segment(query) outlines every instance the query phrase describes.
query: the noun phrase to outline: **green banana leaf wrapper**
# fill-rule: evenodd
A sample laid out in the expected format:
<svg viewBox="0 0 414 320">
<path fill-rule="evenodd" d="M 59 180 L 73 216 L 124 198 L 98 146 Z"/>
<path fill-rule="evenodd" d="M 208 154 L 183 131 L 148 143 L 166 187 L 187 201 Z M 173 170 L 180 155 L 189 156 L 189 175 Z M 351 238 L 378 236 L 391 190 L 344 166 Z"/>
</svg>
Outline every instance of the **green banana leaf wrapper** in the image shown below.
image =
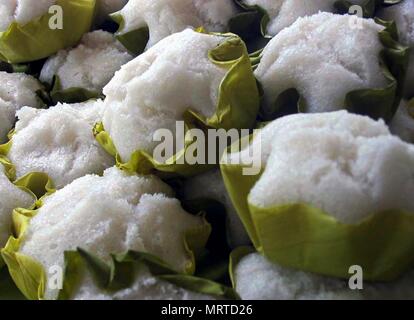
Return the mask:
<svg viewBox="0 0 414 320">
<path fill-rule="evenodd" d="M 0 164 L 4 166 L 4 171 L 9 180 L 14 181 L 16 178 L 16 171 L 14 166 L 8 158 L 7 156 L 11 148 L 12 142 L 10 139 L 7 143 L 0 145 Z M 12 133 L 9 133 L 8 137 L 10 138 L 12 135 Z"/>
<path fill-rule="evenodd" d="M 48 57 L 61 49 L 75 45 L 81 39 L 82 35 L 90 30 L 94 15 L 96 0 L 57 0 L 56 4 L 62 8 L 63 18 L 63 29 L 52 30 L 49 26 L 49 22 L 53 15 L 48 12 L 25 25 L 21 25 L 15 22 L 11 24 L 7 30 L 0 33 L 0 59 L 9 63 L 21 63 L 33 61 Z"/>
<path fill-rule="evenodd" d="M 68 104 L 85 102 L 91 99 L 96 99 L 104 97 L 102 92 L 98 92 L 79 87 L 75 87 L 64 89 L 62 89 L 61 83 L 59 77 L 55 74 L 53 81 L 50 92 L 50 98 L 54 106 L 58 103 L 68 103 Z"/>
<path fill-rule="evenodd" d="M 9 274 L 7 269 L 5 268 L 1 268 L 0 266 L 0 301 L 5 300 L 25 300 L 25 298 L 18 289 L 15 285 Z"/>
<path fill-rule="evenodd" d="M 110 17 L 114 22 L 118 24 L 118 29 L 115 34 L 116 39 L 132 54 L 137 56 L 144 52 L 145 49 L 149 40 L 149 30 L 147 26 L 144 26 L 135 30 L 129 31 L 125 31 L 125 22 L 124 18 L 120 12 L 116 12 L 112 14 L 111 13 Z"/>
<path fill-rule="evenodd" d="M 380 52 L 379 61 L 384 76 L 387 80 L 388 86 L 384 88 L 378 88 L 362 89 L 349 92 L 345 98 L 343 108 L 353 113 L 369 116 L 376 120 L 382 118 L 387 122 L 391 121 L 397 110 L 403 96 L 404 83 L 409 60 L 409 49 L 398 42 L 398 31 L 395 22 L 388 22 L 376 19 L 376 22 L 386 27 L 378 34 L 384 49 Z M 279 95 L 270 109 L 268 110 L 261 109 L 260 116 L 261 121 L 270 121 L 284 115 L 301 112 L 304 113 L 308 112 L 306 100 L 295 88 L 290 88 Z M 252 59 L 256 65 L 261 55 L 252 57 Z"/>
<path fill-rule="evenodd" d="M 17 180 L 13 182 L 18 188 L 29 194 L 33 197 L 33 205 L 29 209 L 35 208 L 38 204 L 39 200 L 42 196 L 53 192 L 53 183 L 46 174 L 37 172 L 33 172 L 28 174 Z M 0 270 L 4 265 L 4 261 L 0 255 Z M 0 285 L 0 296 L 3 292 Z"/>
<path fill-rule="evenodd" d="M 270 17 L 265 9 L 258 5 L 250 5 L 246 4 L 244 0 L 235 0 L 236 4 L 244 11 L 240 13 L 232 18 L 229 22 L 229 30 L 234 33 L 240 35 L 243 39 L 250 40 L 261 36 L 265 38 L 273 38 L 267 32 L 267 26 L 270 21 Z"/>
<path fill-rule="evenodd" d="M 32 193 L 39 199 L 46 194 L 50 194 L 54 192 L 54 183 L 46 173 L 39 172 L 35 172 L 29 173 L 21 177 L 16 180 L 16 170 L 14 165 L 7 156 L 11 148 L 13 142 L 12 140 L 14 133 L 13 129 L 8 135 L 9 141 L 1 146 L 0 144 L 0 165 L 3 165 L 5 174 L 9 179 L 10 181 L 14 182 L 17 186 L 28 189 Z"/>
<path fill-rule="evenodd" d="M 85 271 L 89 271 L 95 281 L 95 283 L 103 292 L 110 293 L 115 293 L 116 291 L 130 287 L 133 284 L 135 271 L 141 266 L 148 268 L 152 275 L 160 280 L 168 282 L 177 286 L 194 292 L 213 296 L 222 299 L 239 299 L 233 289 L 216 282 L 187 274 L 182 274 L 178 273 L 162 260 L 157 257 L 147 253 L 132 251 L 122 254 L 112 255 L 109 263 L 105 262 L 92 254 L 80 248 L 75 251 L 71 251 L 65 252 L 65 272 L 63 286 L 58 298 L 62 300 L 67 300 L 72 298 L 82 280 L 85 275 Z"/>
<path fill-rule="evenodd" d="M 40 198 L 47 194 L 53 193 L 53 183 L 47 175 L 43 173 L 37 172 L 33 172 L 26 175 L 16 180 L 15 173 L 15 169 L 13 165 L 6 156 L 10 145 L 12 144 L 10 142 L 4 145 L 0 145 L 0 165 L 4 166 L 6 175 L 12 183 L 22 190 L 29 194 L 33 196 L 33 205 L 28 209 L 34 209 L 39 203 Z M 0 270 L 4 265 L 4 261 L 0 255 Z M 0 288 L 0 295 L 4 293 Z"/>
<path fill-rule="evenodd" d="M 44 198 L 51 194 L 56 190 L 51 189 L 49 184 L 45 195 L 37 201 L 34 207 L 29 209 L 18 208 L 14 210 L 12 215 L 13 221 L 14 236 L 10 237 L 6 245 L 1 251 L 2 257 L 8 268 L 11 277 L 16 285 L 26 298 L 32 300 L 41 300 L 45 298 L 45 288 L 47 281 L 46 273 L 41 263 L 30 257 L 19 252 L 20 246 L 24 239 L 25 233 L 30 224 L 30 220 L 34 217 L 42 206 Z M 188 256 L 188 262 L 185 268 L 185 274 L 189 275 L 194 274 L 196 259 L 203 249 L 209 238 L 211 231 L 211 225 L 204 219 L 203 225 L 187 231 L 183 236 L 183 244 Z M 65 289 L 63 295 L 67 295 L 68 286 L 72 287 L 71 283 L 77 278 L 77 274 L 69 273 Z M 67 253 L 64 258 L 71 258 L 67 262 L 71 267 L 73 263 L 72 260 L 73 254 Z"/>
<path fill-rule="evenodd" d="M 263 208 L 255 206 L 249 199 L 250 191 L 264 172 L 263 166 L 259 175 L 244 175 L 243 169 L 246 165 L 231 164 L 222 162 L 221 169 L 225 184 L 234 205 L 257 251 L 270 260 L 283 266 L 334 277 L 343 278 L 349 278 L 349 266 L 357 265 L 362 266 L 364 273 L 364 279 L 370 281 L 389 281 L 393 280 L 414 266 L 414 214 L 397 209 L 374 213 L 359 224 L 345 224 L 338 221 L 327 212 L 303 203 L 282 204 L 277 206 Z"/>
<path fill-rule="evenodd" d="M 16 180 L 16 172 L 15 167 L 12 163 L 7 157 L 7 156 L 12 144 L 12 140 L 9 140 L 6 144 L 0 145 L 0 165 L 4 166 L 6 175 L 9 179 L 11 181 L 19 187 L 31 192 L 38 200 L 46 194 L 50 194 L 54 192 L 54 186 L 53 181 L 49 178 L 47 174 L 39 172 L 30 173 Z M 9 133 L 9 138 L 11 139 L 13 132 Z"/>
<path fill-rule="evenodd" d="M 9 64 L 3 61 L 0 61 L 0 71 L 11 73 L 28 73 L 29 69 L 29 65 L 27 64 Z"/>
<path fill-rule="evenodd" d="M 266 10 L 259 5 L 247 5 L 244 0 L 234 0 L 243 11 L 243 12 L 232 18 L 229 24 L 230 28 L 230 31 L 240 35 L 244 39 L 250 39 L 259 37 L 272 38 L 272 36 L 268 34 L 267 29 L 270 19 L 269 15 Z M 392 5 L 400 3 L 402 0 L 366 0 L 361 6 L 363 12 L 363 16 L 367 18 L 374 17 L 376 10 L 383 5 Z M 344 14 L 348 14 L 351 7 L 356 3 L 352 1 L 341 0 L 334 2 L 334 8 L 337 13 Z"/>
<path fill-rule="evenodd" d="M 41 71 L 46 60 L 47 59 L 40 59 L 42 60 L 31 61 L 33 62 L 22 63 L 16 64 L 18 63 L 13 63 L 11 64 L 0 60 L 0 71 L 8 72 L 9 73 L 23 73 L 34 76 L 35 78 L 39 78 Z"/>
<path fill-rule="evenodd" d="M 120 169 L 141 174 L 157 173 L 166 177 L 182 176 L 187 177 L 212 169 L 215 165 L 191 165 L 185 162 L 185 156 L 188 149 L 195 142 L 190 129 L 197 128 L 204 130 L 211 128 L 228 130 L 232 128 L 241 129 L 248 129 L 254 126 L 259 109 L 260 99 L 257 84 L 253 72 L 251 62 L 244 43 L 240 38 L 232 34 L 226 34 L 222 36 L 228 39 L 209 52 L 209 59 L 215 64 L 228 70 L 220 85 L 218 102 L 215 114 L 211 117 L 207 118 L 190 109 L 183 115 L 186 133 L 184 144 L 184 148 L 164 163 L 157 162 L 149 153 L 142 150 L 135 151 L 128 162 L 124 162 L 119 155 L 110 136 L 101 122 L 95 125 L 94 134 L 97 140 L 105 150 L 116 158 L 117 165 Z"/>
<path fill-rule="evenodd" d="M 199 277 L 226 284 L 229 284 L 228 271 L 228 260 L 231 250 L 228 239 L 227 220 L 227 214 L 224 205 L 218 201 L 207 198 L 198 198 L 190 200 L 184 199 L 180 199 L 183 207 L 186 211 L 195 214 L 203 212 L 207 221 L 212 225 L 212 232 L 204 249 L 197 260 L 197 267 L 195 275 Z"/>
<path fill-rule="evenodd" d="M 137 56 L 144 52 L 148 43 L 150 36 L 150 32 L 147 24 L 137 29 L 128 31 L 125 30 L 125 20 L 121 12 L 119 11 L 114 13 L 110 14 L 110 19 L 115 22 L 119 26 L 115 34 L 116 39 L 123 44 L 124 47 L 132 54 Z M 245 20 L 237 19 L 238 15 L 233 18 L 229 20 L 228 31 L 232 32 L 239 35 L 241 34 L 235 31 L 244 31 L 248 28 L 245 25 Z M 238 20 L 244 26 L 242 27 L 238 25 Z M 199 29 L 204 27 L 201 26 Z M 232 20 L 236 19 L 236 21 Z"/>
</svg>

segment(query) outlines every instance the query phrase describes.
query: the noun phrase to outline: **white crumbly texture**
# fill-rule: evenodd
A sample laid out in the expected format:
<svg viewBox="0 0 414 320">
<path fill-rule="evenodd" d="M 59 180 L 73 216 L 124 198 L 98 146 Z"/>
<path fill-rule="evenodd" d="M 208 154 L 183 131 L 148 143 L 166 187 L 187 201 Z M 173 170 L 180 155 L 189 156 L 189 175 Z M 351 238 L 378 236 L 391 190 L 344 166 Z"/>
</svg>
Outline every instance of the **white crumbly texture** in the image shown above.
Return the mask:
<svg viewBox="0 0 414 320">
<path fill-rule="evenodd" d="M 190 215 L 182 209 L 178 200 L 172 198 L 173 193 L 171 189 L 159 179 L 153 176 L 129 176 L 115 167 L 105 171 L 104 176 L 88 175 L 76 180 L 44 200 L 44 204 L 39 210 L 37 214 L 31 221 L 20 250 L 23 254 L 31 256 L 42 264 L 46 271 L 53 265 L 63 266 L 63 253 L 68 250 L 75 250 L 78 246 L 104 259 L 108 259 L 110 254 L 121 253 L 131 250 L 147 252 L 157 256 L 164 260 L 178 271 L 184 271 L 190 261 L 183 242 L 184 235 L 188 230 L 199 227 L 203 224 L 202 218 Z M 47 297 L 52 297 L 56 292 L 47 288 Z"/>
<path fill-rule="evenodd" d="M 235 269 L 236 285 L 236 290 L 243 300 L 373 300 L 382 299 L 409 300 L 414 299 L 414 290 L 413 286 L 414 278 L 414 272 L 410 272 L 399 280 L 389 283 L 364 283 L 363 290 L 351 290 L 348 285 L 347 281 L 330 278 L 283 267 L 269 262 L 266 258 L 257 253 L 253 253 L 243 257 Z"/>
<path fill-rule="evenodd" d="M 34 201 L 33 197 L 28 193 L 25 192 L 14 185 L 10 181 L 5 174 L 3 165 L 0 164 L 0 249 L 6 244 L 8 238 L 11 234 L 11 230 L 12 214 L 13 209 L 21 207 L 23 208 L 27 208 L 32 205 Z"/>
<path fill-rule="evenodd" d="M 105 292 L 98 288 L 91 277 L 86 277 L 77 291 L 73 298 L 75 300 L 211 300 L 215 297 L 207 295 L 189 291 L 167 282 L 160 280 L 153 276 L 147 268 L 143 268 L 139 270 L 135 276 L 135 280 L 131 287 L 114 292 Z"/>
<path fill-rule="evenodd" d="M 383 28 L 372 20 L 358 18 L 362 25 L 362 29 L 352 29 L 349 25 L 350 16 L 337 15 L 329 13 L 320 13 L 313 16 L 299 19 L 292 25 L 282 31 L 270 41 L 263 51 L 263 56 L 255 74 L 263 86 L 265 94 L 263 108 L 269 111 L 279 95 L 288 89 L 295 88 L 306 101 L 309 112 L 325 112 L 343 109 L 346 95 L 351 91 L 369 88 L 380 88 L 385 87 L 387 83 L 379 64 L 379 55 L 383 47 L 380 42 L 378 32 Z"/>
<path fill-rule="evenodd" d="M 7 134 L 12 128 L 14 124 L 16 111 L 17 111 L 24 106 L 28 106 L 36 108 L 41 106 L 42 103 L 35 93 L 42 88 L 41 84 L 33 77 L 25 74 L 0 72 L 0 143 L 5 142 Z"/>
<path fill-rule="evenodd" d="M 310 16 L 316 14 L 320 11 L 327 12 L 335 12 L 334 3 L 338 0 L 243 0 L 244 3 L 251 6 L 256 5 L 260 7 L 266 11 L 270 19 L 267 28 L 267 33 L 273 37 L 283 29 L 291 25 L 300 17 Z M 352 4 L 362 4 L 367 0 L 352 0 Z"/>
<path fill-rule="evenodd" d="M 103 22 L 107 19 L 110 14 L 116 12 L 120 10 L 127 4 L 128 0 L 97 0 L 97 13 L 95 18 L 95 22 L 99 24 Z"/>
<path fill-rule="evenodd" d="M 398 110 L 390 124 L 390 129 L 392 133 L 398 136 L 403 140 L 410 143 L 414 143 L 414 112 L 413 107 L 409 108 L 408 101 L 402 101 Z M 410 103 L 413 105 L 414 101 Z"/>
<path fill-rule="evenodd" d="M 103 120 L 104 128 L 110 135 L 123 161 L 128 161 L 132 153 L 137 150 L 145 150 L 151 154 L 153 150 L 159 143 L 155 141 L 153 135 L 159 129 L 168 129 L 175 134 L 176 121 L 183 120 L 183 114 L 190 108 L 207 117 L 212 116 L 216 109 L 220 84 L 227 71 L 215 65 L 208 58 L 208 52 L 223 41 L 222 37 L 203 34 L 188 29 L 180 33 L 177 33 L 163 40 L 143 54 L 122 67 L 104 89 L 105 98 L 105 110 Z"/>
<path fill-rule="evenodd" d="M 396 23 L 399 31 L 400 37 L 400 41 L 405 45 L 409 46 L 411 51 L 410 57 L 410 61 L 407 76 L 407 84 L 405 88 L 405 93 L 407 97 L 414 97 L 414 0 L 403 0 L 400 4 L 393 6 L 384 8 L 380 11 L 378 15 L 382 18 L 388 20 L 394 20 Z"/>
<path fill-rule="evenodd" d="M 226 189 L 220 170 L 214 170 L 201 174 L 189 179 L 185 182 L 183 191 L 184 193 L 184 198 L 188 200 L 192 200 L 200 198 L 204 199 L 208 198 L 222 203 L 226 209 L 227 217 L 227 225 L 229 241 L 232 247 L 236 247 L 250 244 L 250 240 L 244 227 L 233 205 L 230 197 Z"/>
<path fill-rule="evenodd" d="M 43 15 L 48 12 L 49 7 L 55 4 L 57 0 L 1 0 L 0 5 L 0 32 L 7 30 L 7 29 L 11 23 L 16 22 L 20 24 L 25 24 Z"/>
<path fill-rule="evenodd" d="M 84 35 L 79 45 L 74 48 L 61 50 L 55 55 L 48 59 L 42 69 L 40 76 L 40 80 L 51 84 L 54 76 L 58 76 L 62 89 L 77 88 L 82 88 L 100 93 L 105 85 L 109 82 L 116 72 L 123 65 L 134 58 L 127 53 L 126 49 L 119 43 L 111 33 L 99 30 Z"/>
<path fill-rule="evenodd" d="M 53 181 L 56 188 L 61 188 L 76 179 L 85 175 L 94 173 L 101 174 L 105 169 L 114 165 L 114 159 L 99 144 L 94 137 L 92 130 L 95 123 L 101 121 L 103 101 L 91 101 L 84 103 L 71 105 L 67 104 L 60 104 L 48 109 L 36 109 L 25 107 L 17 111 L 18 120 L 11 148 L 8 156 L 16 168 L 17 178 L 31 172 L 46 172 Z"/>
<path fill-rule="evenodd" d="M 414 200 L 412 196 L 414 189 L 414 146 L 404 142 L 397 137 L 390 134 L 389 130 L 383 121 L 375 121 L 369 118 L 342 111 L 317 114 L 300 114 L 284 117 L 274 121 L 265 127 L 252 142 L 257 150 L 260 143 L 261 151 L 261 166 L 265 170 L 249 193 L 249 204 L 265 208 L 286 204 L 305 203 L 321 209 L 343 223 L 359 223 L 372 214 L 391 209 L 400 209 L 414 212 Z M 248 163 L 248 148 L 231 155 L 232 162 L 240 158 L 243 163 Z"/>
<path fill-rule="evenodd" d="M 229 20 L 237 13 L 237 9 L 232 0 L 130 0 L 124 8 L 119 12 L 123 17 L 125 22 L 125 26 L 122 32 L 125 33 L 145 27 L 149 27 L 150 37 L 147 48 L 152 46 L 164 38 L 174 33 L 179 32 L 189 27 L 204 27 L 207 31 L 214 32 L 222 32 L 227 31 L 227 25 Z"/>
</svg>

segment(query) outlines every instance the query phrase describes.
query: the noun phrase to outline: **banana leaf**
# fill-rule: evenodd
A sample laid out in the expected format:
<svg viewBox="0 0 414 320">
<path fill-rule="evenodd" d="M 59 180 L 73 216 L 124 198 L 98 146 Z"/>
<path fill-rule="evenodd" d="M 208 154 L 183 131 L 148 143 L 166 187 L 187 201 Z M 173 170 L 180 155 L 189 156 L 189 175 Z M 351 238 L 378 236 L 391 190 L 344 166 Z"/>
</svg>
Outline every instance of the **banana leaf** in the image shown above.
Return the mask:
<svg viewBox="0 0 414 320">
<path fill-rule="evenodd" d="M 10 276 L 7 269 L 3 268 L 1 269 L 0 270 L 0 301 L 5 300 L 25 300 L 25 298 L 20 292 L 10 277 Z"/>
<path fill-rule="evenodd" d="M 376 120 L 382 118 L 387 122 L 391 121 L 397 110 L 403 96 L 404 82 L 408 65 L 409 53 L 409 49 L 398 42 L 398 31 L 395 22 L 388 22 L 376 19 L 376 22 L 386 27 L 379 33 L 379 37 L 384 48 L 380 53 L 379 62 L 382 71 L 388 83 L 387 87 L 383 88 L 375 88 L 355 90 L 348 93 L 345 98 L 343 108 L 353 113 L 369 116 Z M 308 112 L 306 100 L 295 88 L 290 88 L 279 95 L 271 107 L 267 109 L 262 108 L 260 114 L 262 121 L 270 121 L 284 115 L 300 112 L 304 113 Z"/>
<path fill-rule="evenodd" d="M 265 9 L 258 5 L 248 5 L 242 0 L 235 0 L 236 4 L 244 11 L 240 13 L 232 18 L 229 22 L 229 31 L 239 35 L 245 40 L 250 40 L 262 36 L 265 38 L 272 38 L 267 32 L 267 26 L 270 21 L 270 17 Z"/>
<path fill-rule="evenodd" d="M 85 275 L 85 269 L 92 275 L 96 285 L 104 292 L 109 293 L 115 293 L 116 291 L 130 287 L 133 283 L 134 279 L 134 274 L 140 266 L 144 266 L 159 280 L 168 282 L 184 289 L 198 293 L 212 296 L 223 299 L 238 299 L 237 294 L 230 288 L 210 280 L 185 274 L 178 273 L 167 264 L 157 257 L 147 253 L 132 251 L 122 254 L 112 255 L 109 263 L 102 260 L 90 253 L 80 248 L 75 251 L 65 252 L 65 273 L 63 287 L 59 295 L 59 299 L 66 300 L 71 298 Z"/>
<path fill-rule="evenodd" d="M 28 190 L 32 193 L 39 199 L 46 195 L 54 192 L 54 186 L 53 181 L 49 178 L 47 174 L 39 172 L 32 172 L 20 177 L 16 181 L 16 172 L 15 167 L 11 161 L 7 157 L 9 151 L 12 145 L 12 137 L 14 132 L 12 130 L 9 135 L 9 140 L 6 144 L 0 145 L 0 164 L 4 167 L 6 176 L 19 187 Z"/>
<path fill-rule="evenodd" d="M 3 61 L 0 61 L 0 71 L 2 71 L 10 73 L 27 73 L 29 70 L 29 65 L 27 64 L 9 64 Z"/>
<path fill-rule="evenodd" d="M 8 268 L 10 275 L 17 286 L 27 299 L 34 300 L 41 300 L 45 298 L 45 289 L 47 282 L 47 278 L 45 270 L 40 262 L 29 256 L 20 253 L 19 251 L 21 244 L 24 240 L 25 233 L 29 227 L 31 218 L 35 216 L 42 205 L 45 197 L 49 196 L 55 190 L 48 190 L 48 193 L 37 201 L 35 207 L 30 209 L 25 209 L 19 208 L 14 210 L 13 215 L 13 226 L 15 235 L 10 237 L 6 245 L 1 251 L 2 257 Z M 185 267 L 185 273 L 189 275 L 194 274 L 196 259 L 203 249 L 211 232 L 211 226 L 205 219 L 203 225 L 187 231 L 183 238 L 183 244 L 188 256 L 189 261 Z M 80 276 L 75 273 L 68 275 L 69 284 L 65 284 L 63 296 L 68 296 L 68 287 L 73 288 L 72 283 L 78 281 Z M 69 270 L 76 268 L 76 263 L 79 259 L 73 259 L 73 253 L 67 253 L 64 258 L 70 260 L 66 264 L 66 269 Z M 96 268 L 102 274 L 107 276 L 107 268 L 103 262 L 96 263 Z M 96 259 L 91 259 L 91 262 L 96 262 Z M 130 257 L 132 253 L 130 253 L 125 256 Z M 106 284 L 111 281 L 107 279 Z M 89 258 L 90 255 L 83 255 Z"/>
<path fill-rule="evenodd" d="M 147 26 L 135 30 L 129 31 L 125 31 L 125 22 L 123 17 L 120 12 L 116 12 L 112 14 L 111 13 L 110 17 L 114 22 L 118 24 L 118 29 L 115 34 L 116 39 L 132 54 L 137 56 L 144 52 L 145 49 L 149 40 L 149 30 Z"/>
<path fill-rule="evenodd" d="M 338 221 L 327 212 L 303 203 L 282 204 L 277 206 L 262 208 L 256 206 L 250 202 L 249 197 L 250 191 L 263 174 L 264 168 L 261 168 L 261 173 L 255 176 L 243 174 L 243 165 L 231 164 L 223 162 L 221 168 L 226 187 L 237 211 L 257 251 L 270 260 L 283 266 L 334 277 L 343 278 L 349 278 L 348 268 L 353 265 L 358 265 L 362 267 L 364 272 L 364 279 L 370 281 L 391 281 L 414 266 L 414 214 L 397 208 L 383 212 L 375 212 L 363 221 L 357 224 L 345 224 Z"/>
<path fill-rule="evenodd" d="M 22 177 L 15 181 L 11 180 L 13 184 L 23 191 L 29 194 L 33 197 L 33 205 L 27 210 L 33 210 L 40 204 L 40 200 L 43 196 L 48 195 L 54 192 L 53 182 L 50 179 L 46 174 L 37 172 L 32 172 Z M 0 254 L 0 270 L 4 266 L 4 262 Z M 2 290 L 0 288 L 0 295 L 2 294 Z M 0 165 L 2 165 L 1 158 L 0 159 Z"/>
<path fill-rule="evenodd" d="M 215 165 L 190 165 L 184 160 L 188 148 L 196 142 L 189 129 L 196 128 L 204 130 L 211 128 L 217 129 L 222 128 L 228 130 L 233 128 L 240 129 L 253 127 L 259 108 L 259 93 L 248 53 L 244 43 L 240 38 L 232 34 L 225 34 L 226 41 L 210 51 L 208 55 L 211 62 L 228 70 L 220 85 L 218 102 L 215 114 L 211 117 L 207 118 L 189 109 L 183 116 L 185 124 L 185 134 L 184 148 L 164 163 L 157 162 L 148 152 L 141 150 L 134 151 L 128 162 L 123 161 L 116 150 L 116 146 L 101 122 L 95 125 L 94 134 L 97 140 L 105 150 L 116 158 L 117 165 L 120 169 L 141 174 L 157 173 L 165 177 L 181 176 L 186 177 L 210 170 Z"/>
<path fill-rule="evenodd" d="M 49 27 L 49 22 L 53 15 L 47 12 L 43 15 L 24 25 L 13 22 L 6 31 L 0 33 L 0 60 L 10 63 L 23 63 L 43 59 L 55 53 L 61 49 L 75 45 L 81 39 L 82 35 L 90 30 L 94 14 L 96 0 L 57 0 L 56 5 L 62 8 L 64 28 L 54 30 Z"/>
<path fill-rule="evenodd" d="M 195 275 L 199 277 L 227 284 L 229 282 L 227 270 L 228 268 L 228 258 L 231 251 L 229 244 L 227 232 L 227 219 L 226 210 L 223 204 L 212 199 L 204 198 L 197 198 L 199 199 L 186 200 L 182 200 L 182 205 L 185 210 L 193 214 L 203 212 L 207 221 L 212 225 L 212 232 L 206 245 L 203 251 L 200 255 L 197 261 L 197 269 Z"/>
<path fill-rule="evenodd" d="M 92 99 L 105 98 L 101 92 L 92 91 L 84 88 L 78 87 L 69 88 L 65 89 L 62 89 L 60 79 L 56 74 L 53 79 L 53 83 L 52 88 L 50 92 L 50 97 L 54 106 L 58 103 L 68 103 L 68 104 L 85 102 L 86 101 Z"/>
</svg>

